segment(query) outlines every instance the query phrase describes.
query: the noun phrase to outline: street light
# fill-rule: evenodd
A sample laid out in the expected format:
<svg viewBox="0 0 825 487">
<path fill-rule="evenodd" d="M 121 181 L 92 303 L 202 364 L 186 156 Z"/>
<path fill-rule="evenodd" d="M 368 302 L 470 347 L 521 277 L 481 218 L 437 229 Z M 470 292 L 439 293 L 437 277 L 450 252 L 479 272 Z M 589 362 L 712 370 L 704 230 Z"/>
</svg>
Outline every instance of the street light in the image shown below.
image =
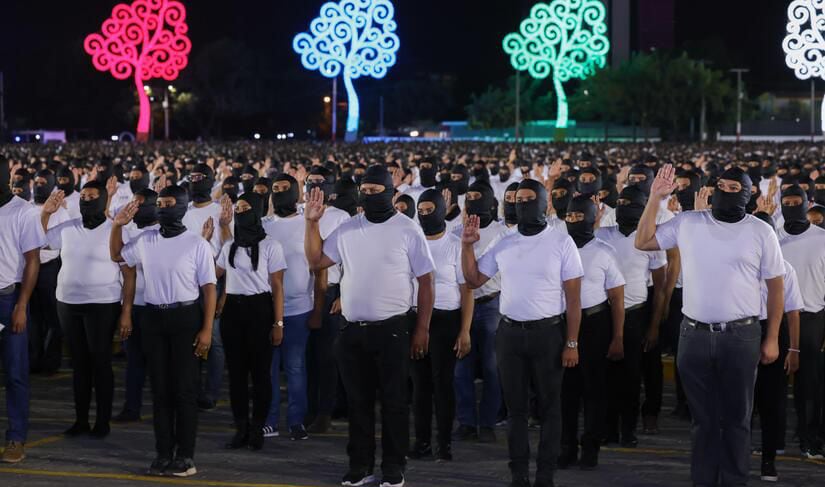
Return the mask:
<svg viewBox="0 0 825 487">
<path fill-rule="evenodd" d="M 253 137 L 255 140 L 259 140 L 261 137 L 260 133 L 255 133 L 253 136 Z"/>
<path fill-rule="evenodd" d="M 331 97 L 327 96 L 326 95 L 323 99 L 323 101 L 325 104 L 329 104 L 331 101 Z"/>
<path fill-rule="evenodd" d="M 750 69 L 738 68 L 736 69 L 731 69 L 730 72 L 736 73 L 737 77 L 737 114 L 736 137 L 736 141 L 738 145 L 741 135 L 741 104 L 743 96 L 742 87 L 742 74 L 749 72 Z"/>
</svg>

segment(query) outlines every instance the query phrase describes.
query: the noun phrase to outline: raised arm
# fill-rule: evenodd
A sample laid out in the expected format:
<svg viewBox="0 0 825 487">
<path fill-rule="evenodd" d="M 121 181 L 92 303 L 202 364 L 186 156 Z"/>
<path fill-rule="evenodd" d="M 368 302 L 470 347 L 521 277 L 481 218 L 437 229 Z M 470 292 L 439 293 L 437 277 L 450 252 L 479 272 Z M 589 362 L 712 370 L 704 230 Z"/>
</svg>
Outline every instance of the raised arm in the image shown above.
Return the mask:
<svg viewBox="0 0 825 487">
<path fill-rule="evenodd" d="M 462 250 L 461 255 L 462 265 L 462 269 L 466 283 L 471 289 L 477 289 L 486 283 L 490 278 L 479 271 L 478 264 L 473 246 L 480 238 L 479 232 L 480 224 L 480 218 L 475 215 L 469 215 L 464 225 L 462 236 Z"/>
<path fill-rule="evenodd" d="M 660 250 L 659 245 L 656 239 L 656 219 L 659 209 L 661 200 L 668 197 L 672 193 L 675 188 L 675 171 L 671 164 L 665 164 L 659 171 L 651 186 L 651 193 L 639 223 L 635 239 L 635 245 L 637 249 L 647 251 Z"/>
<path fill-rule="evenodd" d="M 64 199 L 64 191 L 59 190 L 52 193 L 43 205 L 41 209 L 41 214 L 40 221 L 44 233 L 48 233 L 48 227 L 51 216 L 56 213 L 63 203 Z"/>
<path fill-rule="evenodd" d="M 323 242 L 320 233 L 320 229 L 319 222 L 324 213 L 323 192 L 318 188 L 313 188 L 306 203 L 304 213 L 306 221 L 304 245 L 306 256 L 310 269 L 315 271 L 326 269 L 336 263 L 323 253 Z"/>
<path fill-rule="evenodd" d="M 109 247 L 110 251 L 110 256 L 113 261 L 119 263 L 124 261 L 121 254 L 124 246 L 122 235 L 122 228 L 129 223 L 137 212 L 139 205 L 137 201 L 133 201 L 128 204 L 118 213 L 114 219 L 110 235 Z"/>
</svg>

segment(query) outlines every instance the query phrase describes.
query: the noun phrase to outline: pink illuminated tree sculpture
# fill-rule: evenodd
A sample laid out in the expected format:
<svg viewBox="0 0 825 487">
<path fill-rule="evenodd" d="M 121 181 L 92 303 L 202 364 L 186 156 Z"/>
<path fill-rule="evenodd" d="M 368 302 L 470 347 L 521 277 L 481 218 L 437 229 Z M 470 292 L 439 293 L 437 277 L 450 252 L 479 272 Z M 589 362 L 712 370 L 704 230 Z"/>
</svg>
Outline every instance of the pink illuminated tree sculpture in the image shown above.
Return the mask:
<svg viewBox="0 0 825 487">
<path fill-rule="evenodd" d="M 188 56 L 191 50 L 191 42 L 187 35 L 186 12 L 183 4 L 175 0 L 135 0 L 130 4 L 118 4 L 113 8 L 111 17 L 102 23 L 101 33 L 93 33 L 86 37 L 84 44 L 85 51 L 91 56 L 94 67 L 101 71 L 108 71 L 118 80 L 133 79 L 139 98 L 140 109 L 137 130 L 137 141 L 148 141 L 151 113 L 150 101 L 143 84 L 156 77 L 169 81 L 175 80 L 188 63 Z"/>
</svg>

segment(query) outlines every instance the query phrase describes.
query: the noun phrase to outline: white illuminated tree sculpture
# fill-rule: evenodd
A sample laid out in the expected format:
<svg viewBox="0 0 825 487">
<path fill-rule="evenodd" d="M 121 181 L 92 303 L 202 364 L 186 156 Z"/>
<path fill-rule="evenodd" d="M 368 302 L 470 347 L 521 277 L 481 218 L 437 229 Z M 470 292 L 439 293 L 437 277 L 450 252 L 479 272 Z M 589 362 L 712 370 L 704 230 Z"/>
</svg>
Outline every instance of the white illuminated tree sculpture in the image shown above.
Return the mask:
<svg viewBox="0 0 825 487">
<path fill-rule="evenodd" d="M 805 80 L 819 78 L 825 80 L 825 16 L 825 0 L 794 0 L 788 7 L 788 13 L 787 34 L 783 41 L 783 46 L 787 66 L 794 70 L 796 77 L 801 80 Z M 822 105 L 821 124 L 823 132 L 825 132 L 825 100 Z"/>
</svg>

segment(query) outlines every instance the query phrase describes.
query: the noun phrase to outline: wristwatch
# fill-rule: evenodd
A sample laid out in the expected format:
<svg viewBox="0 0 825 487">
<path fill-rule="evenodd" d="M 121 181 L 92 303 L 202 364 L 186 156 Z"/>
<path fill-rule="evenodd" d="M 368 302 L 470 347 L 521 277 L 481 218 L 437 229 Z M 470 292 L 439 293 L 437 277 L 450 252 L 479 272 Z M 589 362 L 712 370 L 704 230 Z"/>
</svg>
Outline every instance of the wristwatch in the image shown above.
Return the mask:
<svg viewBox="0 0 825 487">
<path fill-rule="evenodd" d="M 278 328 L 283 328 L 284 326 L 284 322 L 281 320 L 280 320 L 273 324 L 273 328 L 277 327 Z"/>
<path fill-rule="evenodd" d="M 568 340 L 566 343 L 566 347 L 570 349 L 577 349 L 578 345 L 578 342 L 575 340 Z"/>
</svg>

